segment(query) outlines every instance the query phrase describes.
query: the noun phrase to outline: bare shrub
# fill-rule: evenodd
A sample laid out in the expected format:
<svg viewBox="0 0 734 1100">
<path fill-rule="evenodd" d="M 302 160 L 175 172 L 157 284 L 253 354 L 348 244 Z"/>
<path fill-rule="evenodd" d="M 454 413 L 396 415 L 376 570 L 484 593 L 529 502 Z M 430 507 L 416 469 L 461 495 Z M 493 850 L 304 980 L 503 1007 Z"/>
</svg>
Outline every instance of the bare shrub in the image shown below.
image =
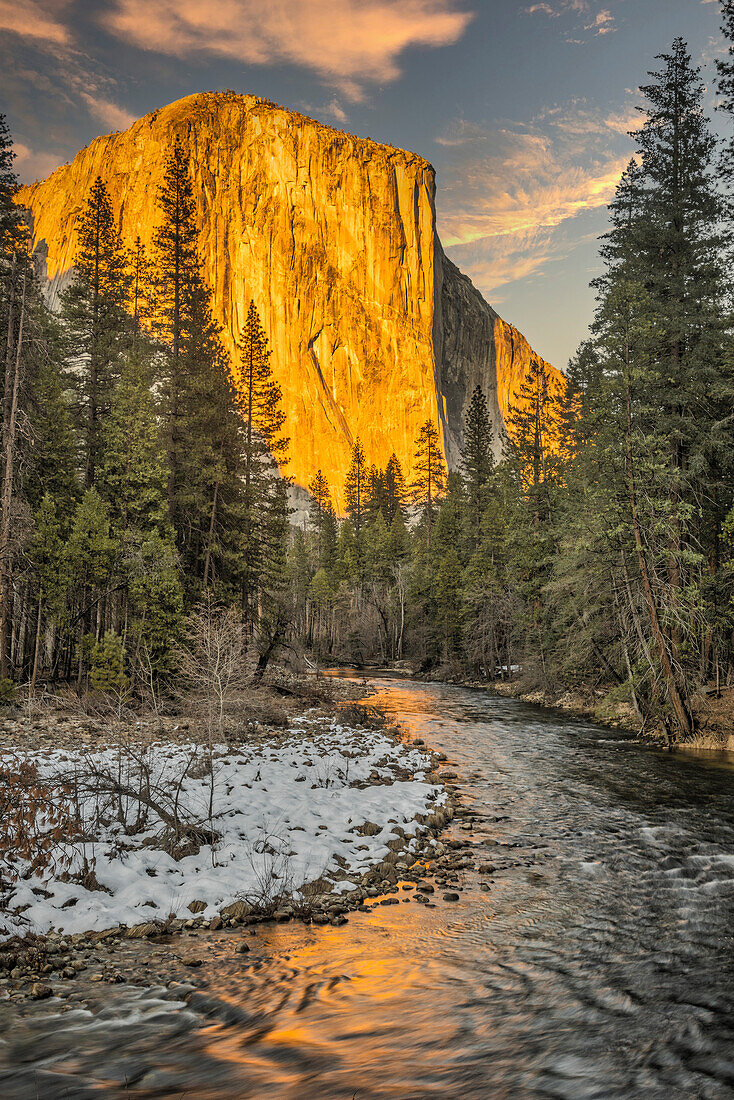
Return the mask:
<svg viewBox="0 0 734 1100">
<path fill-rule="evenodd" d="M 200 605 L 187 621 L 185 644 L 178 650 L 178 659 L 182 696 L 206 734 L 210 747 L 217 739 L 225 741 L 225 717 L 251 674 L 253 661 L 249 654 L 244 630 L 239 615 L 232 609 L 220 609 L 210 601 Z"/>
<path fill-rule="evenodd" d="M 253 873 L 255 884 L 247 893 L 246 900 L 255 908 L 264 912 L 272 912 L 291 898 L 294 887 L 290 855 L 286 842 L 275 834 L 262 834 L 247 853 L 247 858 Z"/>
<path fill-rule="evenodd" d="M 339 716 L 347 725 L 365 727 L 371 729 L 384 729 L 391 724 L 387 714 L 376 706 L 348 701 L 338 705 Z"/>
<path fill-rule="evenodd" d="M 247 642 L 240 616 L 231 608 L 220 609 L 209 598 L 188 618 L 185 643 L 179 650 L 179 667 L 182 686 L 187 693 L 184 697 L 205 735 L 210 780 L 209 795 L 209 820 L 213 830 L 213 813 L 215 789 L 214 744 L 225 742 L 225 718 L 230 707 L 252 673 L 253 662 L 248 653 Z M 216 856 L 212 845 L 212 862 Z"/>
<path fill-rule="evenodd" d="M 52 875 L 67 870 L 72 860 L 65 843 L 80 830 L 72 788 L 57 779 L 50 780 L 42 777 L 36 764 L 17 755 L 5 753 L 0 762 L 0 895 L 21 877 Z"/>
<path fill-rule="evenodd" d="M 226 731 L 226 740 L 228 745 L 239 745 L 258 731 L 258 726 L 273 729 L 286 729 L 289 724 L 289 717 L 285 709 L 274 700 L 262 694 L 262 689 L 246 689 L 237 694 L 226 707 L 227 717 L 231 720 Z"/>
<path fill-rule="evenodd" d="M 294 897 L 298 889 L 295 879 L 288 839 L 273 829 L 267 830 L 263 827 L 258 837 L 248 846 L 247 859 L 253 872 L 254 884 L 242 897 L 258 912 L 271 913 L 285 905 L 294 906 L 303 913 L 310 912 L 315 894 L 327 892 L 331 886 L 327 884 L 324 888 L 323 870 L 310 886 L 304 884 L 301 888 L 302 898 L 297 902 Z"/>
<path fill-rule="evenodd" d="M 210 801 L 206 813 L 197 813 L 184 801 L 184 785 L 201 763 L 199 748 L 195 746 L 182 756 L 175 769 L 159 758 L 157 744 L 142 747 L 120 737 L 114 756 L 107 761 L 87 753 L 79 765 L 63 777 L 67 787 L 74 790 L 81 814 L 92 828 L 116 818 L 130 836 L 150 827 L 152 817 L 159 819 L 160 831 L 152 842 L 176 858 L 191 854 L 203 843 L 214 845 L 220 838 L 213 824 L 213 809 Z"/>
</svg>

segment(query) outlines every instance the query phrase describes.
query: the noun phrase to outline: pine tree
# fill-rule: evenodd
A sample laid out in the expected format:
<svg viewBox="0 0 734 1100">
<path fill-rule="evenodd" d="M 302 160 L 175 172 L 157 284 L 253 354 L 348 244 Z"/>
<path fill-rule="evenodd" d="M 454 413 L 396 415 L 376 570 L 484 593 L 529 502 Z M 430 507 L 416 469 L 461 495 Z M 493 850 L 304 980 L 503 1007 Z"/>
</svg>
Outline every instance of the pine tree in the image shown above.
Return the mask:
<svg viewBox="0 0 734 1100">
<path fill-rule="evenodd" d="M 19 428 L 23 412 L 22 399 L 28 377 L 27 358 L 29 323 L 29 307 L 34 285 L 34 275 L 28 255 L 24 252 L 13 253 L 9 274 L 11 288 L 8 296 L 7 327 L 3 396 L 0 472 L 0 680 L 7 680 L 12 672 L 11 647 L 11 610 L 17 561 L 22 542 L 22 526 L 18 521 Z M 16 280 L 20 285 L 16 290 Z"/>
<path fill-rule="evenodd" d="M 95 487 L 86 491 L 74 515 L 71 531 L 64 550 L 64 572 L 70 604 L 70 624 L 76 631 L 77 676 L 80 684 L 86 672 L 91 644 L 98 640 L 103 619 L 103 605 L 121 549 L 111 536 L 109 511 Z"/>
<path fill-rule="evenodd" d="M 68 526 L 68 519 L 62 524 L 54 497 L 47 492 L 40 501 L 34 516 L 34 530 L 28 553 L 36 605 L 33 656 L 30 679 L 32 686 L 36 683 L 44 658 L 42 651 L 44 622 L 50 620 L 55 629 L 62 623 L 65 610 L 66 585 L 64 579 L 64 551 L 63 528 Z"/>
<path fill-rule="evenodd" d="M 561 435 L 562 417 L 562 399 L 551 387 L 545 363 L 533 359 L 518 392 L 514 395 L 506 416 L 507 427 L 510 439 L 508 446 L 509 454 L 518 464 L 523 482 L 533 500 L 537 515 L 549 516 L 550 504 L 548 489 L 556 480 L 560 465 L 558 458 L 558 441 Z"/>
<path fill-rule="evenodd" d="M 289 518 L 291 511 L 288 502 L 288 480 L 277 476 L 270 479 L 262 524 L 263 551 L 262 556 L 263 565 L 259 583 L 261 610 L 258 622 L 258 661 L 255 676 L 256 681 L 262 677 L 269 662 L 286 640 L 287 633 L 297 613 L 292 589 L 292 576 L 289 562 L 290 534 Z"/>
<path fill-rule="evenodd" d="M 492 452 L 492 430 L 485 397 L 481 387 L 477 386 L 473 392 L 464 418 L 464 445 L 462 455 L 462 470 L 467 484 L 469 518 L 475 549 L 479 546 L 481 535 L 481 522 L 487 504 L 488 490 L 494 464 Z"/>
<path fill-rule="evenodd" d="M 323 564 L 322 553 L 322 537 L 326 516 L 332 507 L 329 486 L 320 468 L 309 484 L 309 491 L 311 495 L 310 512 L 310 519 L 312 527 L 316 534 L 317 544 L 317 560 L 321 568 Z"/>
<path fill-rule="evenodd" d="M 400 463 L 397 457 L 393 452 L 386 466 L 383 478 L 383 510 L 386 522 L 391 525 L 398 514 L 404 519 L 407 494 L 404 477 Z"/>
<path fill-rule="evenodd" d="M 185 339 L 190 325 L 187 299 L 191 287 L 199 281 L 199 262 L 193 191 L 186 152 L 178 139 L 165 162 L 164 178 L 158 193 L 158 206 L 163 218 L 153 237 L 153 283 L 156 306 L 153 322 L 154 333 L 168 346 L 171 362 L 171 399 L 175 401 L 179 382 L 180 359 L 185 347 Z"/>
<path fill-rule="evenodd" d="M 277 476 L 277 462 L 282 466 L 287 460 L 288 440 L 282 433 L 285 415 L 281 407 L 282 392 L 272 375 L 267 338 L 252 300 L 239 341 L 241 410 L 244 421 L 244 481 L 243 570 L 242 582 L 243 606 L 248 621 L 253 621 L 260 575 L 267 567 L 267 551 L 260 537 L 259 517 L 271 491 L 271 481 Z"/>
<path fill-rule="evenodd" d="M 456 549 L 450 548 L 441 556 L 436 574 L 435 585 L 435 595 L 437 622 L 440 633 L 442 656 L 445 661 L 450 661 L 460 656 L 462 644 L 462 614 L 463 600 L 461 564 Z"/>
<path fill-rule="evenodd" d="M 443 454 L 439 442 L 438 430 L 429 418 L 422 426 L 415 442 L 413 478 L 411 486 L 413 503 L 420 509 L 423 522 L 427 531 L 427 542 L 430 547 L 432 525 L 435 518 L 436 509 L 445 489 L 446 481 L 446 472 Z"/>
<path fill-rule="evenodd" d="M 288 439 L 282 433 L 285 415 L 281 407 L 282 393 L 281 388 L 273 378 L 267 337 L 261 324 L 254 302 L 251 300 L 244 327 L 241 332 L 238 347 L 240 358 L 240 387 L 242 395 L 242 408 L 246 426 L 246 460 L 245 475 L 256 480 L 259 466 L 271 471 L 274 459 L 282 466 L 287 461 Z"/>
<path fill-rule="evenodd" d="M 21 210 L 13 200 L 19 186 L 13 164 L 15 157 L 12 140 L 5 116 L 0 113 L 0 262 L 4 267 L 10 264 L 11 256 L 16 250 L 23 237 Z"/>
<path fill-rule="evenodd" d="M 350 463 L 345 485 L 345 495 L 346 511 L 352 522 L 356 536 L 358 540 L 360 535 L 365 516 L 368 488 L 368 474 L 364 450 L 360 440 L 356 439 L 352 447 Z"/>
<path fill-rule="evenodd" d="M 649 103 L 646 121 L 638 136 L 641 165 L 640 181 L 644 211 L 635 238 L 655 324 L 647 348 L 647 368 L 640 379 L 643 403 L 657 409 L 647 426 L 648 433 L 668 455 L 662 490 L 667 496 L 665 508 L 671 519 L 668 532 L 666 612 L 671 618 L 669 644 L 673 665 L 681 666 L 683 649 L 698 641 L 691 635 L 684 640 L 681 620 L 687 620 L 690 586 L 698 571 L 693 554 L 708 555 L 708 569 L 716 573 L 719 556 L 716 533 L 720 529 L 731 498 L 733 432 L 729 424 L 734 387 L 731 359 L 723 347 L 727 322 L 719 229 L 722 209 L 714 173 L 716 144 L 703 110 L 704 88 L 684 42 L 676 38 L 671 53 L 661 55 L 662 70 L 652 74 L 653 82 L 642 89 Z M 674 694 L 672 701 L 682 733 L 689 734 L 692 723 Z M 704 664 L 710 664 L 711 653 L 702 653 Z M 696 525 L 691 505 L 702 518 Z M 683 676 L 696 675 L 690 665 Z"/>
<path fill-rule="evenodd" d="M 45 307 L 36 288 L 36 301 L 31 303 L 33 339 L 30 343 L 29 379 L 25 405 L 30 443 L 24 462 L 23 490 L 30 507 L 36 510 L 45 494 L 50 494 L 66 530 L 79 495 L 79 458 L 74 423 L 74 411 L 70 384 L 63 365 L 62 337 L 56 320 Z"/>
<path fill-rule="evenodd" d="M 98 479 L 99 493 L 108 504 L 112 533 L 121 548 L 121 558 L 117 565 L 120 604 L 115 623 L 134 662 L 147 664 L 147 675 L 168 670 L 172 650 L 180 629 L 183 597 L 173 530 L 167 507 L 167 465 L 157 410 L 150 386 L 150 368 L 133 353 L 125 364 L 103 432 L 104 458 Z"/>
<path fill-rule="evenodd" d="M 367 481 L 367 488 L 365 506 L 365 521 L 371 523 L 375 522 L 379 514 L 383 513 L 384 505 L 384 472 L 373 464 L 370 468 Z"/>
<path fill-rule="evenodd" d="M 721 99 L 720 108 L 732 116 L 734 112 L 734 0 L 722 0 L 721 4 L 722 18 L 722 33 L 728 43 L 727 54 L 725 58 L 717 60 L 718 80 L 718 88 Z M 722 174 L 729 186 L 734 178 L 734 137 L 730 137 L 722 156 L 721 163 Z M 731 218 L 731 195 L 729 201 L 729 214 Z"/>
<path fill-rule="evenodd" d="M 167 506 L 166 493 L 168 471 L 156 405 L 151 390 L 149 372 L 136 356 L 131 356 L 124 365 L 121 378 L 112 399 L 110 412 L 104 425 L 102 436 L 103 459 L 98 480 L 99 492 L 108 504 L 113 527 L 121 538 L 129 536 L 144 537 L 153 532 L 166 536 L 171 532 Z"/>
<path fill-rule="evenodd" d="M 76 367 L 80 422 L 85 448 L 84 484 L 87 489 L 94 484 L 100 457 L 100 425 L 108 411 L 112 393 L 119 371 L 119 361 L 129 329 L 129 322 L 125 309 L 128 301 L 129 279 L 126 256 L 115 223 L 107 189 L 101 178 L 97 176 L 76 225 L 78 244 L 75 256 L 73 281 L 63 294 L 62 312 L 69 334 L 69 354 Z"/>
<path fill-rule="evenodd" d="M 311 582 L 309 595 L 315 611 L 314 633 L 317 656 L 320 656 L 323 650 L 328 650 L 330 640 L 329 636 L 330 614 L 334 598 L 334 594 L 326 569 L 320 568 L 315 574 Z"/>
<path fill-rule="evenodd" d="M 695 680 L 718 662 L 713 631 L 702 625 L 702 604 L 717 585 L 720 563 L 720 532 L 732 494 L 732 437 L 728 414 L 734 398 L 719 231 L 721 205 L 714 176 L 715 144 L 702 110 L 703 89 L 684 42 L 678 38 L 644 91 L 648 101 L 644 125 L 637 135 L 640 158 L 624 175 L 612 207 L 612 226 L 602 250 L 606 273 L 597 282 L 599 305 L 593 331 L 598 368 L 588 359 L 594 391 L 590 403 L 581 403 L 581 470 L 597 505 L 581 536 L 588 545 L 606 509 L 610 516 L 609 529 L 618 536 L 607 552 L 615 555 L 625 607 L 617 612 L 619 644 L 638 707 L 640 699 L 633 682 L 640 674 L 654 706 L 661 682 L 680 734 L 687 737 L 694 728 L 688 701 Z M 617 493 L 601 504 L 601 476 L 617 487 Z M 594 423 L 588 404 L 595 404 L 600 413 Z M 635 630 L 630 636 L 624 625 L 630 620 Z M 594 582 L 603 599 L 604 585 Z M 589 618 L 588 596 L 583 616 Z"/>
<path fill-rule="evenodd" d="M 506 422 L 509 436 L 503 473 L 505 494 L 509 504 L 509 530 L 506 544 L 508 574 L 521 600 L 523 611 L 516 624 L 517 632 L 523 634 L 526 652 L 525 667 L 533 670 L 538 681 L 549 687 L 549 651 L 554 641 L 553 626 L 544 597 L 544 589 L 550 578 L 556 552 L 556 524 L 558 513 L 558 497 L 563 481 L 563 469 L 559 447 L 563 422 L 563 395 L 552 388 L 545 364 L 534 359 L 506 415 Z"/>
<path fill-rule="evenodd" d="M 329 574 L 333 573 L 336 564 L 339 528 L 333 505 L 329 502 L 324 512 L 322 525 L 321 552 L 320 564 Z"/>
<path fill-rule="evenodd" d="M 72 503 L 74 472 L 73 442 L 60 393 L 60 349 L 58 328 L 44 303 L 29 252 L 30 243 L 26 227 L 10 206 L 16 188 L 9 137 L 4 126 L 0 126 L 0 220 L 2 231 L 2 250 L 0 254 L 0 307 L 4 337 L 4 373 L 0 445 L 0 679 L 23 670 L 26 660 L 27 620 L 33 600 L 27 584 L 21 584 L 26 552 L 33 532 L 32 515 L 45 489 L 57 490 L 63 481 L 70 491 L 65 502 L 65 515 Z M 10 647 L 15 626 L 16 645 Z M 48 439 L 42 428 L 49 427 Z"/>
<path fill-rule="evenodd" d="M 151 324 L 154 316 L 154 270 L 148 251 L 138 235 L 131 253 L 130 262 L 130 311 L 132 315 L 135 333 L 139 334 Z"/>
<path fill-rule="evenodd" d="M 221 342 L 221 331 L 211 313 L 211 292 L 203 282 L 198 255 L 194 200 L 186 153 L 178 141 L 168 159 L 158 198 L 162 221 L 154 236 L 153 281 L 157 309 L 152 321 L 153 332 L 163 342 L 166 352 L 161 390 L 168 470 L 168 505 L 189 591 L 194 598 L 201 588 L 217 584 L 226 595 L 242 583 L 243 562 L 242 527 L 247 514 L 243 490 L 245 444 L 240 399 L 232 381 L 229 362 Z"/>
</svg>

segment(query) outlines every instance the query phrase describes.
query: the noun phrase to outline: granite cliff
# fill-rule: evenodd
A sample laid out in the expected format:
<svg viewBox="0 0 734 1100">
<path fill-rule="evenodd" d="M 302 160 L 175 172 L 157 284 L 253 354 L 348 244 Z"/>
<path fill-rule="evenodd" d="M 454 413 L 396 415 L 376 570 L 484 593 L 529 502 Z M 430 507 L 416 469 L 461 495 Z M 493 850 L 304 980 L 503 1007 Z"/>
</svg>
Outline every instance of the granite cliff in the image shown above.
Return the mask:
<svg viewBox="0 0 734 1100">
<path fill-rule="evenodd" d="M 49 298 L 53 304 L 69 276 L 76 247 L 75 223 L 93 180 L 100 174 L 108 188 L 124 241 L 131 245 L 137 235 L 148 245 L 158 221 L 156 198 L 167 152 L 177 137 L 188 148 L 196 198 L 200 253 L 226 343 L 237 371 L 236 342 L 250 299 L 254 299 L 271 342 L 273 369 L 283 391 L 292 458 L 287 470 L 301 486 L 321 466 L 340 504 L 351 441 L 362 438 L 369 462 L 384 466 L 394 449 L 408 474 L 417 430 L 428 416 L 439 421 L 449 465 L 458 462 L 464 404 L 476 384 L 483 385 L 499 438 L 508 399 L 519 387 L 534 353 L 522 335 L 500 319 L 466 277 L 444 256 L 435 228 L 434 171 L 420 156 L 340 132 L 256 97 L 222 93 L 194 94 L 140 119 L 124 132 L 100 137 L 45 180 L 21 189 L 18 200 L 32 212 L 35 248 L 45 263 Z M 551 371 L 559 386 L 563 377 Z"/>
</svg>

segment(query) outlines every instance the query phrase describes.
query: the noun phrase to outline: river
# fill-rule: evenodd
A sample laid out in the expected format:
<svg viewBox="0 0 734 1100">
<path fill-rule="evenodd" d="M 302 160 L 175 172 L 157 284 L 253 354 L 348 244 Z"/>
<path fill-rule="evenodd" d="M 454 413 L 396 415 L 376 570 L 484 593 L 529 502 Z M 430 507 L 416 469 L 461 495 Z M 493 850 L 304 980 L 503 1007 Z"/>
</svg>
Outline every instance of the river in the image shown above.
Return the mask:
<svg viewBox="0 0 734 1100">
<path fill-rule="evenodd" d="M 472 865 L 492 861 L 492 875 L 463 871 L 459 901 L 377 907 L 338 928 L 289 924 L 260 926 L 246 966 L 223 947 L 207 969 L 208 988 L 184 1005 L 170 992 L 121 990 L 100 1015 L 78 1011 L 26 1019 L 6 1038 L 0 1073 L 1 1095 L 49 1098 L 98 1096 L 216 1098 L 500 1098 L 734 1097 L 734 769 L 725 762 L 657 752 L 620 733 L 524 704 L 453 686 L 376 678 L 372 700 L 392 714 L 415 736 L 448 754 L 472 828 L 455 821 L 451 835 L 471 842 Z"/>
</svg>

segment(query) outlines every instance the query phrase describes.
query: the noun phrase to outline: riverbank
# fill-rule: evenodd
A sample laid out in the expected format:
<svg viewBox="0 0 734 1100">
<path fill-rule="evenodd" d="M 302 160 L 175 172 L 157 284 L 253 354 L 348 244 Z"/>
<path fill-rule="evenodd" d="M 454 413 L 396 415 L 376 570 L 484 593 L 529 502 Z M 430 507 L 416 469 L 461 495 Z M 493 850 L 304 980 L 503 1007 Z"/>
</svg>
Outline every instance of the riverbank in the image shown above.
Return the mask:
<svg viewBox="0 0 734 1100">
<path fill-rule="evenodd" d="M 86 721 L 52 709 L 41 718 L 9 717 L 0 731 L 0 768 L 32 776 L 12 795 L 45 816 L 55 839 L 39 865 L 22 845 L 4 856 L 4 905 L 0 915 L 0 989 L 14 999 L 51 997 L 72 978 L 113 983 L 136 978 L 149 982 L 158 944 L 176 941 L 181 948 L 164 952 L 169 964 L 157 966 L 157 981 L 179 981 L 202 960 L 187 957 L 192 936 L 241 930 L 268 920 L 338 925 L 406 874 L 443 852 L 436 836 L 453 814 L 453 798 L 440 774 L 442 758 L 420 742 L 408 741 L 375 710 L 351 701 L 359 686 L 329 681 L 317 706 L 291 706 L 281 726 L 243 720 L 243 711 L 228 725 L 226 742 L 209 744 L 180 716 L 127 727 L 98 717 Z M 32 802 L 33 788 L 55 795 L 46 807 Z M 259 698 L 262 720 L 265 695 Z"/>
<path fill-rule="evenodd" d="M 729 1096 L 732 1036 L 731 853 L 734 848 L 733 772 L 647 749 L 628 736 L 480 691 L 377 675 L 369 701 L 400 723 L 410 744 L 424 742 L 445 753 L 441 782 L 457 796 L 455 820 L 437 839 L 433 858 L 384 874 L 375 867 L 364 903 L 343 913 L 346 924 L 246 918 L 246 923 L 194 927 L 140 941 L 118 935 L 62 938 L 66 954 L 87 964 L 75 978 L 49 981 L 54 995 L 33 1001 L 19 988 L 0 1000 L 0 1090 L 10 1100 L 39 1096 L 205 1096 L 212 1100 L 276 1095 L 286 1100 L 321 1097 L 486 1096 Z"/>
<path fill-rule="evenodd" d="M 627 730 L 654 744 L 669 748 L 667 734 L 662 725 L 644 725 L 630 703 L 617 698 L 612 684 L 602 688 L 592 688 L 586 685 L 572 689 L 564 688 L 554 691 L 527 687 L 521 679 L 487 682 L 457 675 L 451 670 L 441 669 L 432 674 L 417 677 L 429 681 L 441 681 L 486 691 L 491 694 L 563 711 L 575 717 L 589 720 L 615 728 Z M 734 753 L 734 687 L 723 687 L 718 696 L 714 692 L 696 695 L 691 701 L 691 708 L 697 731 L 694 737 L 684 742 L 675 742 L 676 751 L 705 751 Z"/>
</svg>

